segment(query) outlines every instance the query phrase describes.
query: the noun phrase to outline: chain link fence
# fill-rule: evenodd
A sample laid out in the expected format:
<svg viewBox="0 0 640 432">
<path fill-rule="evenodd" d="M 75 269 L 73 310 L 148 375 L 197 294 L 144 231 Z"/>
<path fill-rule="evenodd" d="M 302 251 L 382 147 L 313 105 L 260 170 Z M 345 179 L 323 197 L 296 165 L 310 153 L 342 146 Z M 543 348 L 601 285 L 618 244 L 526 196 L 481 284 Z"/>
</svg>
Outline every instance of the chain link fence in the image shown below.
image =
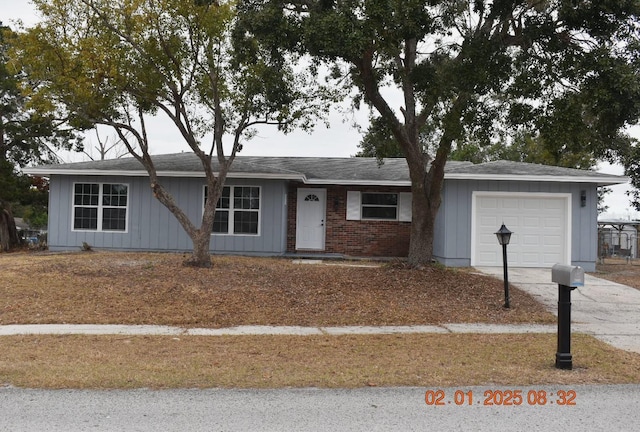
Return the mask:
<svg viewBox="0 0 640 432">
<path fill-rule="evenodd" d="M 638 260 L 638 254 L 640 243 L 640 239 L 638 233 L 635 229 L 627 231 L 621 231 L 609 228 L 600 228 L 598 231 L 598 255 L 600 264 L 636 264 L 640 265 L 640 260 Z"/>
</svg>

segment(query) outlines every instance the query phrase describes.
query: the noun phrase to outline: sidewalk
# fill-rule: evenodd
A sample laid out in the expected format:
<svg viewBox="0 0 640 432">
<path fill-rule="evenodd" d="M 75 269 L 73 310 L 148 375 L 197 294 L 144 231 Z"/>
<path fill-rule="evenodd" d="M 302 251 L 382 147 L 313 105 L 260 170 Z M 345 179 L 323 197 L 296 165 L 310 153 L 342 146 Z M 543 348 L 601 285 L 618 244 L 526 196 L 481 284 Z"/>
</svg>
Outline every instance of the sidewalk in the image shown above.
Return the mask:
<svg viewBox="0 0 640 432">
<path fill-rule="evenodd" d="M 483 324 L 453 324 L 418 326 L 346 326 L 324 327 L 278 326 L 241 326 L 222 328 L 187 328 L 167 326 L 141 325 L 100 325 L 47 324 L 43 325 L 6 325 L 0 326 L 0 336 L 21 335 L 111 335 L 195 336 L 256 335 L 345 335 L 372 334 L 421 334 L 430 333 L 434 334 L 463 333 L 495 334 L 504 333 L 551 333 L 556 331 L 556 325 L 505 325 Z"/>
</svg>

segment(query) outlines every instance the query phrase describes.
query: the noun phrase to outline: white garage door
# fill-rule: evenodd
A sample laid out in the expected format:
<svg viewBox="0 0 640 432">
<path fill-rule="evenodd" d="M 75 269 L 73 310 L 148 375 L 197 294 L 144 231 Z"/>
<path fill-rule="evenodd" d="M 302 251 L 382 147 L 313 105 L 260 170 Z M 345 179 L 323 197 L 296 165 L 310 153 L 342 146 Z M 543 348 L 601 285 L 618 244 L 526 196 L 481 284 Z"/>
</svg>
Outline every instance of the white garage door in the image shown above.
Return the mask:
<svg viewBox="0 0 640 432">
<path fill-rule="evenodd" d="M 504 193 L 491 193 L 475 192 L 473 198 L 474 211 L 472 233 L 472 266 L 502 266 L 502 248 L 498 243 L 495 233 L 503 222 L 513 233 L 507 250 L 509 266 L 517 267 L 550 267 L 556 263 L 570 264 L 570 194 Z"/>
</svg>

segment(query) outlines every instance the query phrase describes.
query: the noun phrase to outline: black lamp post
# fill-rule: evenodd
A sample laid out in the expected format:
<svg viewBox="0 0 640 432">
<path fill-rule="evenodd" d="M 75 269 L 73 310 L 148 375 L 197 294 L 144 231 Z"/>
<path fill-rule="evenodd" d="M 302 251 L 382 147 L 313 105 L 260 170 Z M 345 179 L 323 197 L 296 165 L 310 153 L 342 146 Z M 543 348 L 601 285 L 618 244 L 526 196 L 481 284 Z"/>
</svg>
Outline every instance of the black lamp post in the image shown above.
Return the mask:
<svg viewBox="0 0 640 432">
<path fill-rule="evenodd" d="M 499 244 L 502 246 L 503 252 L 503 262 L 504 280 L 505 308 L 510 308 L 509 287 L 508 279 L 507 260 L 507 245 L 509 244 L 511 235 L 512 233 L 503 223 L 499 230 L 495 233 L 498 239 Z"/>
</svg>

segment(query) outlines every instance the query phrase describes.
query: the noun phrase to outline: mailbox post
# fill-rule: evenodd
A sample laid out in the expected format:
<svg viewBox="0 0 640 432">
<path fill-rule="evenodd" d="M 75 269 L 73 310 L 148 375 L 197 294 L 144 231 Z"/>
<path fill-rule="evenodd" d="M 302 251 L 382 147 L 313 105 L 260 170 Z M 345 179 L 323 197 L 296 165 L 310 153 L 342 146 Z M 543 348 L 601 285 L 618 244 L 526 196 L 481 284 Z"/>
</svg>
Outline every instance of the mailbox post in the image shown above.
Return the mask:
<svg viewBox="0 0 640 432">
<path fill-rule="evenodd" d="M 555 367 L 559 369 L 572 369 L 571 340 L 571 291 L 577 287 L 584 286 L 584 271 L 581 267 L 559 264 L 555 264 L 552 268 L 552 281 L 558 283 L 559 294 L 558 307 L 558 324 L 557 347 Z"/>
</svg>

